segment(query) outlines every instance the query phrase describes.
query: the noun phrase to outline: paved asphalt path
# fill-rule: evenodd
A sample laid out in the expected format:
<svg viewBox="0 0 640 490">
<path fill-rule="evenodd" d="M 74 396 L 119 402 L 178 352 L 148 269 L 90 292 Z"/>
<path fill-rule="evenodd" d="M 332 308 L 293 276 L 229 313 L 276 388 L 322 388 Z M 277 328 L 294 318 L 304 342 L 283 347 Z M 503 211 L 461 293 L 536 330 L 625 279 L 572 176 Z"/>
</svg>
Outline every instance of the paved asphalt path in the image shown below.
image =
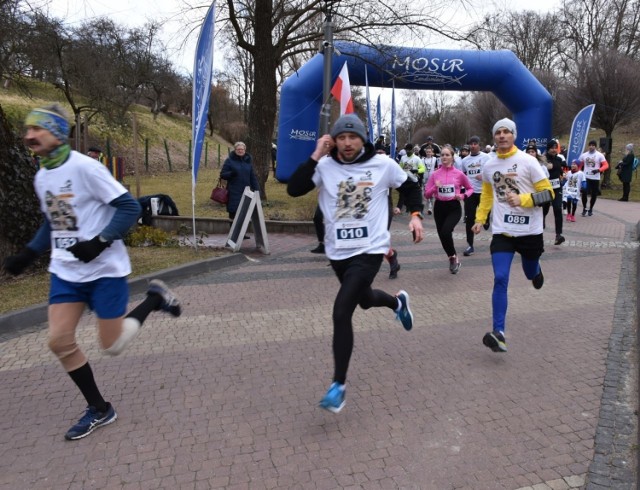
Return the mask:
<svg viewBox="0 0 640 490">
<path fill-rule="evenodd" d="M 331 381 L 331 309 L 339 285 L 325 257 L 307 253 L 316 243 L 310 234 L 269 235 L 271 255 L 261 255 L 247 239 L 241 251 L 249 260 L 210 272 L 165 278 L 182 299 L 184 312 L 179 319 L 153 313 L 133 345 L 117 359 L 102 355 L 97 344 L 94 316 L 86 314 L 79 329 L 79 341 L 89 356 L 100 387 L 119 413 L 118 421 L 76 442 L 65 441 L 63 435 L 84 410 L 84 401 L 46 346 L 46 325 L 27 323 L 0 333 L 0 489 L 130 489 L 181 488 L 272 489 L 505 489 L 636 488 L 638 374 L 637 325 L 638 228 L 640 204 L 598 200 L 594 216 L 564 224 L 567 243 L 554 247 L 552 228 L 546 236 L 543 262 L 545 286 L 537 292 L 523 275 L 518 257 L 513 264 L 510 287 L 506 354 L 492 353 L 481 344 L 482 335 L 490 329 L 492 276 L 488 231 L 476 237 L 476 255 L 463 258 L 459 275 L 451 275 L 431 218 L 426 218 L 427 239 L 413 246 L 404 216 L 394 222 L 391 236 L 402 266 L 398 280 L 390 280 L 385 262 L 374 285 L 393 294 L 402 288 L 410 293 L 416 326 L 406 333 L 388 309 L 357 310 L 354 317 L 355 348 L 349 372 L 346 409 L 334 416 L 316 405 Z M 464 224 L 459 224 L 454 235 L 460 255 L 465 247 Z M 223 244 L 224 236 L 208 237 L 208 244 Z M 140 292 L 132 297 L 132 305 L 142 300 Z"/>
</svg>

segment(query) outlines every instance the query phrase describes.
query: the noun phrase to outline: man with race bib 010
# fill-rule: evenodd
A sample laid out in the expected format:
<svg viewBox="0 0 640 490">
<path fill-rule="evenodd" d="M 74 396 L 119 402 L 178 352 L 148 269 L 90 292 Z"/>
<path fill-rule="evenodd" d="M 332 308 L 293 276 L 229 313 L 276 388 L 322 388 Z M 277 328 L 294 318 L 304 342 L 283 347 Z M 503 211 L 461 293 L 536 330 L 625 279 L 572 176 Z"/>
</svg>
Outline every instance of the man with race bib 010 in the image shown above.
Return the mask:
<svg viewBox="0 0 640 490">
<path fill-rule="evenodd" d="M 541 205 L 552 200 L 554 195 L 552 187 L 541 166 L 535 158 L 518 149 L 514 143 L 517 136 L 516 124 L 511 120 L 505 117 L 494 124 L 493 131 L 496 151 L 484 165 L 482 171 L 482 192 L 473 227 L 474 234 L 480 233 L 487 216 L 491 212 L 492 239 L 490 249 L 494 274 L 494 283 L 492 297 L 493 323 L 492 331 L 484 335 L 483 344 L 495 352 L 506 352 L 505 325 L 508 297 L 508 287 L 511 265 L 516 251 L 521 255 L 523 270 L 527 279 L 531 280 L 535 290 L 543 287 L 544 277 L 538 260 L 544 251 L 543 232 L 543 213 Z"/>
<path fill-rule="evenodd" d="M 355 114 L 342 115 L 333 125 L 330 133 L 320 137 L 310 158 L 299 166 L 289 180 L 287 191 L 293 197 L 302 196 L 317 187 L 319 205 L 325 218 L 325 252 L 340 283 L 340 287 L 333 306 L 333 339 L 334 371 L 333 381 L 319 406 L 336 414 L 345 406 L 345 383 L 354 342 L 352 319 L 355 308 L 387 307 L 396 313 L 396 317 L 407 331 L 413 327 L 413 316 L 409 307 L 409 294 L 401 290 L 395 296 L 371 287 L 382 261 L 390 246 L 390 234 L 388 229 L 389 209 L 388 193 L 390 188 L 399 189 L 412 216 L 408 228 L 413 232 L 413 240 L 415 244 L 423 240 L 422 212 L 423 206 L 417 179 L 409 177 L 406 172 L 386 155 L 376 153 L 374 146 L 367 141 L 365 126 Z"/>
</svg>

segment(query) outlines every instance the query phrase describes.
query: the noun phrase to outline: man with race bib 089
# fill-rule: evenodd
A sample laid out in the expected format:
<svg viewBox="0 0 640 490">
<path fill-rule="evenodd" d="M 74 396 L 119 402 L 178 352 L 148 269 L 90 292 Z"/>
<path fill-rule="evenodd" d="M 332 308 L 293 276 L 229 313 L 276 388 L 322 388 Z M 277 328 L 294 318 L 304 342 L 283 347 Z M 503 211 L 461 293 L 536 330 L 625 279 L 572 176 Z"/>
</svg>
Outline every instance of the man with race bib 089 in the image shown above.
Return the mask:
<svg viewBox="0 0 640 490">
<path fill-rule="evenodd" d="M 497 122 L 492 129 L 497 150 L 484 165 L 482 171 L 482 192 L 473 227 L 474 234 L 480 233 L 489 212 L 491 212 L 492 239 L 490 249 L 494 274 L 494 283 L 492 297 L 493 329 L 483 337 L 483 344 L 495 352 L 506 352 L 505 327 L 507 308 L 507 293 L 511 264 L 517 251 L 521 256 L 523 270 L 527 279 L 531 280 L 535 290 L 543 287 L 544 277 L 538 260 L 544 251 L 543 232 L 543 213 L 541 205 L 552 200 L 554 194 L 550 183 L 538 161 L 533 157 L 518 149 L 514 143 L 517 136 L 516 124 L 511 120 L 505 117 Z"/>
</svg>

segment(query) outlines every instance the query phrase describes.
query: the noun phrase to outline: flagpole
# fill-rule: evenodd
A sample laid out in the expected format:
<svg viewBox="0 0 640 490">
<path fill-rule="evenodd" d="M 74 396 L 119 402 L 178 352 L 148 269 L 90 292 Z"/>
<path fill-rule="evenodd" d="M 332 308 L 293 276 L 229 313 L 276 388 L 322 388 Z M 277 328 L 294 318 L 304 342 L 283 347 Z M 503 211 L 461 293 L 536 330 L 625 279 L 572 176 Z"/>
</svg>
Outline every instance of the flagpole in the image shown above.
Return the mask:
<svg viewBox="0 0 640 490">
<path fill-rule="evenodd" d="M 326 16 L 323 26 L 324 33 L 323 50 L 323 103 L 320 115 L 320 136 L 329 133 L 329 123 L 331 107 L 330 93 L 331 89 L 332 68 L 333 42 L 332 3 L 326 0 L 325 7 Z"/>
</svg>

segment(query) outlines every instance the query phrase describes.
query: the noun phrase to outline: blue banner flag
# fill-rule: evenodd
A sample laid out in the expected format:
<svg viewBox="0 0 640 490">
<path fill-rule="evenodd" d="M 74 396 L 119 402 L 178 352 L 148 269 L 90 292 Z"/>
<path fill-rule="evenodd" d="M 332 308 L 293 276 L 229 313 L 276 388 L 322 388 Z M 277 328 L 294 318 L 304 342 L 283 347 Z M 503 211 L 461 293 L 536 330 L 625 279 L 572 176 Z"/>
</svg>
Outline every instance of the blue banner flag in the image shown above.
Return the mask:
<svg viewBox="0 0 640 490">
<path fill-rule="evenodd" d="M 377 120 L 377 135 L 378 137 L 382 135 L 381 111 L 381 95 L 378 95 L 377 102 L 376 114 Z"/>
<path fill-rule="evenodd" d="M 392 95 L 391 118 L 391 126 L 390 157 L 394 159 L 396 158 L 396 123 L 395 118 L 396 114 L 395 97 L 395 81 L 393 81 L 392 90 Z"/>
<path fill-rule="evenodd" d="M 204 139 L 204 135 L 209 107 L 213 70 L 213 56 L 215 9 L 215 3 L 213 3 L 207 12 L 197 42 L 194 64 L 194 74 L 192 100 L 192 139 L 193 143 L 192 162 L 192 175 L 193 187 L 196 182 Z"/>
<path fill-rule="evenodd" d="M 583 153 L 587 139 L 593 113 L 596 105 L 594 104 L 582 108 L 575 117 L 572 124 L 566 159 L 569 166 L 574 160 L 578 160 L 580 155 Z"/>
<path fill-rule="evenodd" d="M 368 80 L 367 66 L 365 64 L 365 75 L 366 97 L 366 106 L 367 118 L 368 138 L 370 142 L 374 143 L 373 123 L 371 115 L 371 111 L 370 96 Z"/>
</svg>

